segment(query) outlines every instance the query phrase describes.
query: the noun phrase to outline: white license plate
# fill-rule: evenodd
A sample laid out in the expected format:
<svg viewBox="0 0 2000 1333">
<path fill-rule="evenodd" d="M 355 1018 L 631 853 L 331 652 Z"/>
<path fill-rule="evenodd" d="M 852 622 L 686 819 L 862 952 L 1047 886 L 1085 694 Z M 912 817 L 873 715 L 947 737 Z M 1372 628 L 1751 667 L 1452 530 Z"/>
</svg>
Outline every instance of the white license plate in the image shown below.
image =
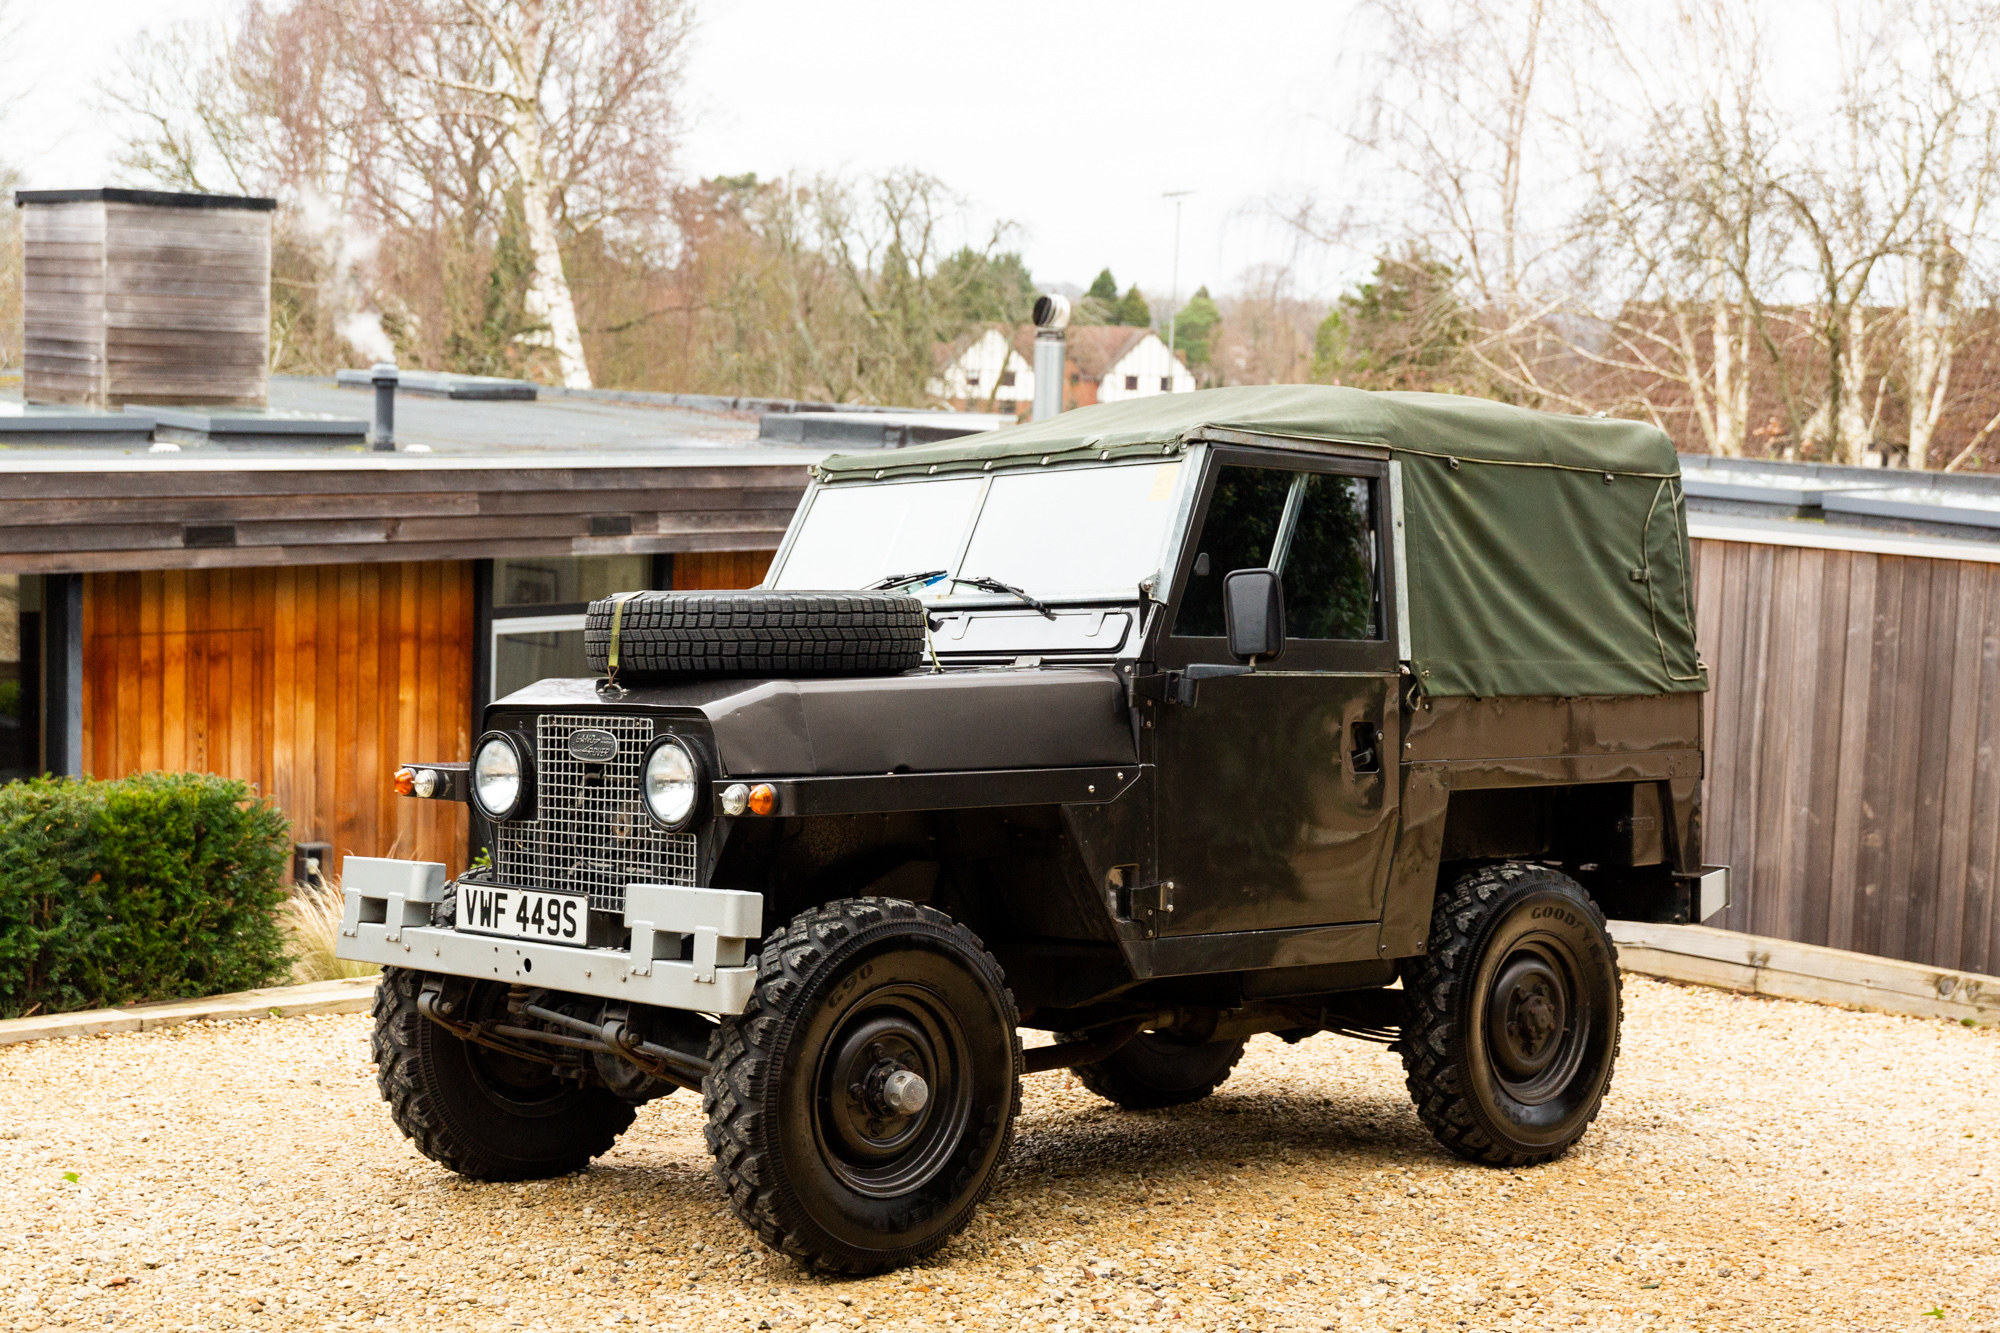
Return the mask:
<svg viewBox="0 0 2000 1333">
<path fill-rule="evenodd" d="M 561 943 L 584 943 L 587 931 L 587 896 L 512 888 L 459 883 L 456 925 L 457 930 Z"/>
</svg>

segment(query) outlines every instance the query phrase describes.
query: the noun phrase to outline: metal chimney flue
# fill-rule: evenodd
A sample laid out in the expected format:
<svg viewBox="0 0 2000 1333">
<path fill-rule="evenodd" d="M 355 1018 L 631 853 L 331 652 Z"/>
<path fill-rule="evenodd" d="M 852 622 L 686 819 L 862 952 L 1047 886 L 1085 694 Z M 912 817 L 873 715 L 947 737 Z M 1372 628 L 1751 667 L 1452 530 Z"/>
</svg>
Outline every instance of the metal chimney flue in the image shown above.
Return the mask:
<svg viewBox="0 0 2000 1333">
<path fill-rule="evenodd" d="M 1061 295 L 1050 293 L 1038 297 L 1032 312 L 1032 320 L 1036 327 L 1035 348 L 1033 372 L 1035 377 L 1031 420 L 1038 421 L 1061 414 L 1062 409 L 1066 355 L 1066 327 L 1070 317 L 1069 301 Z"/>
<path fill-rule="evenodd" d="M 394 430 L 395 396 L 400 379 L 399 368 L 392 362 L 379 362 L 371 367 L 370 376 L 374 391 L 374 421 L 372 447 L 376 451 L 395 451 Z"/>
</svg>

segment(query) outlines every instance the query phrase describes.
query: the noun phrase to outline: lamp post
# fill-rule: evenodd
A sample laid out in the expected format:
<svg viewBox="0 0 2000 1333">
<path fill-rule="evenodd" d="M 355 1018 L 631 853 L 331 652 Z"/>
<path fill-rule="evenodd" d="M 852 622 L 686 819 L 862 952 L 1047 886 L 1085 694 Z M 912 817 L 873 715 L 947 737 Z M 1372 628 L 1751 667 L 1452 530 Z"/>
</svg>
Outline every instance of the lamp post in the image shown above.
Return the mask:
<svg viewBox="0 0 2000 1333">
<path fill-rule="evenodd" d="M 1171 303 L 1169 338 L 1170 364 L 1176 349 L 1178 303 L 1178 257 L 1181 233 L 1182 206 L 1184 200 L 1192 191 L 1181 190 L 1163 193 L 1162 198 L 1173 200 L 1175 205 L 1175 227 L 1172 272 Z"/>
</svg>

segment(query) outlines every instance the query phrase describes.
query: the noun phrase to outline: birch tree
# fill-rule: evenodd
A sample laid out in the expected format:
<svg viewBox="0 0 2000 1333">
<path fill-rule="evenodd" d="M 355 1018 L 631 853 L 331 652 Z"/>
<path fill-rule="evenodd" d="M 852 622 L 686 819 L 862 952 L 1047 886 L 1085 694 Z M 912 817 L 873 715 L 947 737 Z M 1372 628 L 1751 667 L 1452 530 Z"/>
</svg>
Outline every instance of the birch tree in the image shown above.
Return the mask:
<svg viewBox="0 0 2000 1333">
<path fill-rule="evenodd" d="M 1686 411 L 1711 454 L 1740 456 L 1747 446 L 1753 349 L 1768 321 L 1760 299 L 1777 269 L 1783 243 L 1774 240 L 1770 160 L 1779 138 L 1764 97 L 1765 49 L 1755 12 L 1726 0 L 1694 0 L 1665 13 L 1665 23 L 1628 32 L 1601 10 L 1593 12 L 1599 51 L 1616 87 L 1606 90 L 1576 77 L 1564 127 L 1591 189 L 1572 231 L 1580 302 L 1567 312 L 1573 325 L 1595 336 L 1569 339 L 1574 356 L 1630 388 L 1644 414 L 1663 424 L 1671 413 Z M 1620 134 L 1615 105 L 1637 99 L 1641 114 Z"/>
<path fill-rule="evenodd" d="M 566 235 L 666 209 L 679 68 L 689 17 L 682 0 L 357 0 L 353 29 L 377 66 L 394 76 L 371 81 L 386 106 L 425 108 L 400 167 L 420 173 L 443 168 L 474 182 L 504 163 L 501 188 L 517 191 L 533 271 L 526 293 L 529 318 L 544 327 L 564 385 L 589 388 L 591 379 L 562 247 Z M 392 126 L 411 122 L 394 114 L 384 117 Z M 472 127 L 491 126 L 490 137 Z"/>
<path fill-rule="evenodd" d="M 1908 459 L 1913 470 L 1929 468 L 1938 427 L 1950 403 L 1955 358 L 1968 332 L 1972 292 L 2000 174 L 2000 89 L 1995 89 L 1992 52 L 1995 20 L 1983 9 L 1957 15 L 1935 1 L 1921 10 L 1925 63 L 1905 95 L 1904 129 L 1887 146 L 1888 166 L 1917 201 L 1910 243 L 1899 258 L 1902 317 L 1900 369 L 1908 412 Z"/>
</svg>

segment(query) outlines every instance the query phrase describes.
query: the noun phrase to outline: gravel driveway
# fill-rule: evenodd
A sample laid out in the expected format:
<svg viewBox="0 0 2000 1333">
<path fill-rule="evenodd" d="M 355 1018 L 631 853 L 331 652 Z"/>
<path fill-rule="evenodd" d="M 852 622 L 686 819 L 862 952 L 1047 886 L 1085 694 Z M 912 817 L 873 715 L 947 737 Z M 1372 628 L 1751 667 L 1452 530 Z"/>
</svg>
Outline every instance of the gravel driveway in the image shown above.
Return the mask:
<svg viewBox="0 0 2000 1333">
<path fill-rule="evenodd" d="M 1624 1055 L 1605 1111 L 1576 1152 L 1545 1168 L 1505 1173 L 1458 1164 L 1434 1146 L 1408 1105 L 1394 1056 L 1330 1035 L 1292 1047 L 1263 1036 L 1218 1096 L 1179 1112 L 1117 1113 L 1061 1074 L 1030 1078 L 1011 1168 L 970 1230 L 924 1267 L 866 1281 L 815 1281 L 749 1242 L 710 1183 L 696 1099 L 682 1093 L 648 1107 L 617 1150 L 581 1176 L 526 1186 L 464 1184 L 413 1153 L 376 1099 L 362 1016 L 215 1024 L 0 1050 L 0 1327 L 598 1329 L 629 1321 L 671 1329 L 962 1328 L 1522 1329 L 1527 1328 L 2000 1329 L 2000 1032 L 1686 989 L 1628 977 Z"/>
</svg>

